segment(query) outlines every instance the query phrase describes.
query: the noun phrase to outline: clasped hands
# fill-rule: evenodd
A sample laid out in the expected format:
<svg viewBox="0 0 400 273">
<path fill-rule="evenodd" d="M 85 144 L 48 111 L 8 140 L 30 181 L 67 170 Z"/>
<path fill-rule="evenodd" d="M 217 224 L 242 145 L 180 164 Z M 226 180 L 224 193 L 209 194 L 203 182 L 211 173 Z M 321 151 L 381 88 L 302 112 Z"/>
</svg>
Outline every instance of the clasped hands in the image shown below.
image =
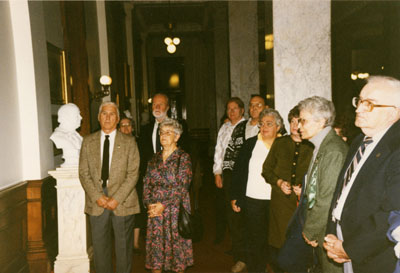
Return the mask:
<svg viewBox="0 0 400 273">
<path fill-rule="evenodd" d="M 156 203 L 148 205 L 148 217 L 150 217 L 150 218 L 162 216 L 162 214 L 164 210 L 164 206 L 159 202 Z"/>
<path fill-rule="evenodd" d="M 119 204 L 114 198 L 103 195 L 96 201 L 97 205 L 106 209 L 113 210 L 115 210 Z"/>
<path fill-rule="evenodd" d="M 328 257 L 338 263 L 343 263 L 351 261 L 351 260 L 345 251 L 343 247 L 343 241 L 338 239 L 335 235 L 331 234 L 327 234 L 324 239 L 325 241 L 323 245 L 327 252 Z"/>
<path fill-rule="evenodd" d="M 300 185 L 296 185 L 292 186 L 291 183 L 288 182 L 283 180 L 284 179 L 278 179 L 277 184 L 277 186 L 281 189 L 284 194 L 289 195 L 293 192 L 292 191 L 299 197 L 301 193 L 301 187 Z"/>
</svg>

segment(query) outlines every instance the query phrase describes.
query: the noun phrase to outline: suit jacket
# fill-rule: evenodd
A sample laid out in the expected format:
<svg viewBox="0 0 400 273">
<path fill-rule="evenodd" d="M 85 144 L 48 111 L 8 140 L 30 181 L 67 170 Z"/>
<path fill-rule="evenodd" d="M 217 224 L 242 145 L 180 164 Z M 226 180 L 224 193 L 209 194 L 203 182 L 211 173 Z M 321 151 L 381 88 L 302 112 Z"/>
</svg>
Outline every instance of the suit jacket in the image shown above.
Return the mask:
<svg viewBox="0 0 400 273">
<path fill-rule="evenodd" d="M 307 174 L 307 183 L 304 192 L 305 198 L 302 198 L 301 204 L 302 208 L 301 210 L 304 215 L 304 223 L 303 232 L 309 240 L 317 240 L 320 245 L 322 245 L 326 230 L 326 225 L 328 221 L 329 209 L 336 186 L 339 173 L 343 165 L 348 149 L 347 145 L 332 129 L 325 137 L 321 144 L 316 156 Z M 314 179 L 316 182 L 316 194 L 315 198 L 316 202 L 312 208 L 308 208 L 308 198 L 310 191 L 310 185 Z"/>
<path fill-rule="evenodd" d="M 114 215 L 125 216 L 135 214 L 140 211 L 137 193 L 135 187 L 138 179 L 139 163 L 139 154 L 135 139 L 130 136 L 125 135 L 117 131 L 116 133 L 109 175 L 108 186 L 108 196 L 113 198 L 119 203 L 117 207 L 114 211 Z M 102 189 L 101 170 L 102 165 L 101 158 L 101 132 L 99 131 L 84 137 L 80 154 L 79 171 L 79 175 L 80 181 L 85 191 L 85 213 L 90 215 L 97 216 L 103 213 L 104 208 L 98 206 L 96 201 L 104 194 Z"/>
<path fill-rule="evenodd" d="M 400 121 L 396 121 L 381 139 L 361 168 L 355 179 L 344 205 L 340 223 L 344 238 L 343 245 L 344 249 L 352 261 L 354 272 L 366 273 L 370 272 L 391 273 L 395 270 L 396 258 L 393 249 L 393 244 L 389 242 L 386 237 L 386 233 L 389 227 L 388 220 L 390 211 L 395 210 L 400 210 Z M 332 201 L 331 212 L 335 206 L 343 185 L 344 174 L 362 142 L 364 135 L 360 135 L 353 141 L 344 165 L 339 177 L 334 197 Z M 330 212 L 328 227 L 328 233 L 336 234 L 336 224 L 332 221 Z"/>
</svg>

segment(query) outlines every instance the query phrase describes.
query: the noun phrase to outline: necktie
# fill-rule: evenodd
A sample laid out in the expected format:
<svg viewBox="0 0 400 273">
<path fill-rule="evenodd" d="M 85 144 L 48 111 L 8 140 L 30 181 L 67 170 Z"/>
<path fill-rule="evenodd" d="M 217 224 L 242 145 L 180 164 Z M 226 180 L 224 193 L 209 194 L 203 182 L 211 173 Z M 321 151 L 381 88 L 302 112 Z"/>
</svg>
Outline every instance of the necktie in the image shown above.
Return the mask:
<svg viewBox="0 0 400 273">
<path fill-rule="evenodd" d="M 109 147 L 110 143 L 109 139 L 109 135 L 106 135 L 105 138 L 103 148 L 103 156 L 102 165 L 101 176 L 102 182 L 103 180 L 102 186 L 104 189 L 107 185 L 107 181 L 109 177 Z"/>
<path fill-rule="evenodd" d="M 370 137 L 365 137 L 362 143 L 357 151 L 344 176 L 344 182 L 343 187 L 345 187 L 348 183 L 350 180 L 353 173 L 360 161 L 365 151 L 367 145 L 368 145 L 373 142 L 372 138 Z"/>
<path fill-rule="evenodd" d="M 156 138 L 156 152 L 162 151 L 161 150 L 160 137 L 159 133 L 160 133 L 159 127 L 160 127 L 158 123 L 157 127 Z"/>
</svg>

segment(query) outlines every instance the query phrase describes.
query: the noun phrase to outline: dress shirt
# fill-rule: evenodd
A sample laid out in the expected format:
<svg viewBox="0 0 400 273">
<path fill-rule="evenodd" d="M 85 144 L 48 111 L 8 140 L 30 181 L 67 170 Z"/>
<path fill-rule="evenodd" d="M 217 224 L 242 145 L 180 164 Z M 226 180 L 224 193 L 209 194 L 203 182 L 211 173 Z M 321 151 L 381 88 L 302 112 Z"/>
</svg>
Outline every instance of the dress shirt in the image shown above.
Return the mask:
<svg viewBox="0 0 400 273">
<path fill-rule="evenodd" d="M 159 122 L 156 120 L 155 120 L 153 129 L 152 138 L 152 144 L 154 153 L 158 152 L 156 150 L 156 143 L 157 133 L 157 129 L 159 125 Z"/>
<path fill-rule="evenodd" d="M 389 127 L 384 130 L 378 133 L 374 136 L 372 138 L 373 142 L 370 144 L 366 146 L 363 156 L 362 156 L 360 161 L 357 165 L 352 174 L 350 180 L 347 184 L 347 185 L 343 187 L 342 191 L 338 200 L 335 208 L 332 212 L 332 217 L 336 220 L 340 221 L 343 209 L 345 202 L 353 184 L 356 177 L 365 162 L 381 139 L 390 127 Z"/>
<path fill-rule="evenodd" d="M 107 134 L 102 131 L 101 132 L 101 151 L 101 163 L 103 159 L 103 149 L 105 137 L 107 135 L 109 135 L 109 143 L 110 141 L 109 150 L 109 168 L 110 168 L 112 160 L 113 151 L 115 140 L 116 133 L 116 129 L 109 134 Z M 107 182 L 108 184 L 108 181 Z"/>
<path fill-rule="evenodd" d="M 217 142 L 215 149 L 213 171 L 214 175 L 218 174 L 222 174 L 222 167 L 226 149 L 229 143 L 233 131 L 236 126 L 245 119 L 243 118 L 234 125 L 229 121 L 223 124 L 220 129 L 218 133 Z"/>
<path fill-rule="evenodd" d="M 263 200 L 271 200 L 271 184 L 265 183 L 265 179 L 263 178 L 262 173 L 263 164 L 270 150 L 270 146 L 268 148 L 262 140 L 261 135 L 259 135 L 255 146 L 252 152 L 252 155 L 249 162 L 249 168 L 248 181 L 246 191 L 246 196 L 254 199 Z"/>
<path fill-rule="evenodd" d="M 246 124 L 245 137 L 246 140 L 254 136 L 256 136 L 259 132 L 258 122 L 256 125 L 251 125 L 252 118 L 250 118 L 247 122 Z"/>
</svg>

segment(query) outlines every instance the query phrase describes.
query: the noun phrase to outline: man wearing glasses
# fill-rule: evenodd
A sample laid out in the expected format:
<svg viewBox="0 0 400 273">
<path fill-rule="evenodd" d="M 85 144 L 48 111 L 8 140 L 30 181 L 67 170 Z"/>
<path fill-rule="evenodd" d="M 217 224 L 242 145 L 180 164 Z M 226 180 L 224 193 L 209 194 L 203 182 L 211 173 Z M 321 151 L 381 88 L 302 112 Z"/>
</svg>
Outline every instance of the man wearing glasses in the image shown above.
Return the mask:
<svg viewBox="0 0 400 273">
<path fill-rule="evenodd" d="M 361 129 L 363 134 L 360 135 L 353 141 L 339 177 L 335 193 L 332 201 L 324 247 L 332 260 L 344 265 L 344 273 L 393 272 L 395 268 L 396 262 L 392 244 L 386 239 L 386 233 L 389 227 L 388 222 L 389 213 L 393 210 L 400 210 L 400 88 L 400 81 L 390 77 L 377 76 L 369 78 L 368 82 L 361 91 L 360 96 L 353 99 L 353 105 L 356 109 L 356 116 L 355 125 Z"/>
</svg>

